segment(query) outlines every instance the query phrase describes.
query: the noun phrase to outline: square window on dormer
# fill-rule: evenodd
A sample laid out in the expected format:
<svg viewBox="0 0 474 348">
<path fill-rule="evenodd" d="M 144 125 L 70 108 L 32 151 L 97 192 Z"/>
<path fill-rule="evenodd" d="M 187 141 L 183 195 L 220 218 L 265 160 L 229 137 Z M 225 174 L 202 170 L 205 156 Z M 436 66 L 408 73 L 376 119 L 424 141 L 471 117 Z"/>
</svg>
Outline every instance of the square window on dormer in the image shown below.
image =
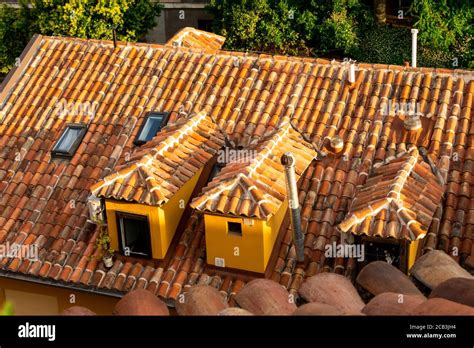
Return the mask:
<svg viewBox="0 0 474 348">
<path fill-rule="evenodd" d="M 149 112 L 146 116 L 144 122 L 141 127 L 139 131 L 138 135 L 134 143 L 137 145 L 141 145 L 153 139 L 156 135 L 167 123 L 169 114 L 164 112 Z"/>
<path fill-rule="evenodd" d="M 72 157 L 79 146 L 87 131 L 87 126 L 83 124 L 68 124 L 63 132 L 61 136 L 55 145 L 52 151 L 53 156 L 64 157 Z"/>
<path fill-rule="evenodd" d="M 228 222 L 228 233 L 240 236 L 242 236 L 242 227 L 241 223 L 232 222 Z"/>
</svg>

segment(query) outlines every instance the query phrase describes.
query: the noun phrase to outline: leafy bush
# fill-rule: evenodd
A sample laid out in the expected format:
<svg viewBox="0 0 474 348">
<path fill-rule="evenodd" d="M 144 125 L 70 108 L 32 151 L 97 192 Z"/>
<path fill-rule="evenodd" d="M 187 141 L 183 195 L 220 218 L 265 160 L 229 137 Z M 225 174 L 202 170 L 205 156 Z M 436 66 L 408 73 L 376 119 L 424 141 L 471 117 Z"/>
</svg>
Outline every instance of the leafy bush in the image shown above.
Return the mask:
<svg viewBox="0 0 474 348">
<path fill-rule="evenodd" d="M 15 59 L 20 55 L 33 33 L 30 25 L 31 21 L 27 7 L 23 5 L 18 9 L 13 8 L 6 5 L 0 5 L 0 73 L 7 73 L 11 68 L 15 62 Z"/>
<path fill-rule="evenodd" d="M 147 31 L 155 26 L 155 16 L 159 16 L 162 6 L 158 3 L 152 3 L 148 0 L 111 0 L 107 1 L 87 0 L 76 1 L 66 0 L 32 0 L 32 11 L 37 20 L 38 31 L 43 34 L 99 39 L 112 39 L 112 28 L 116 28 L 118 40 L 135 41 L 143 37 Z"/>
<path fill-rule="evenodd" d="M 375 25 L 372 29 L 365 32 L 361 37 L 362 43 L 361 48 L 354 49 L 349 52 L 351 57 L 361 62 L 376 63 L 382 63 L 402 65 L 406 62 L 411 62 L 411 33 L 409 28 L 396 28 L 384 25 Z M 419 43 L 418 47 L 417 62 L 417 66 L 435 67 L 456 68 L 469 67 L 469 55 L 471 43 L 468 41 L 461 44 L 456 44 L 451 50 L 445 51 L 426 44 Z"/>
<path fill-rule="evenodd" d="M 359 39 L 360 31 L 373 21 L 369 9 L 359 0 L 312 0 L 308 1 L 296 0 L 211 0 L 207 8 L 214 16 L 214 31 L 227 37 L 226 48 L 269 52 L 273 53 L 290 54 L 310 53 L 309 47 L 317 53 L 325 53 L 334 48 L 346 51 L 359 45 Z"/>
<path fill-rule="evenodd" d="M 474 28 L 473 24 L 474 18 L 474 9 L 472 0 L 414 0 L 409 11 L 418 19 L 414 26 L 420 30 L 419 38 L 421 43 L 432 46 L 438 49 L 441 49 L 446 52 L 467 38 L 472 38 L 474 35 Z"/>
<path fill-rule="evenodd" d="M 33 34 L 38 33 L 46 35 L 68 36 L 84 38 L 105 39 L 112 39 L 112 28 L 116 28 L 117 39 L 127 41 L 135 41 L 142 40 L 149 29 L 155 26 L 155 17 L 160 14 L 162 7 L 159 3 L 149 0 L 110 0 L 106 1 L 88 0 L 26 0 L 21 2 L 20 9 L 4 6 L 0 7 L 0 73 L 5 73 L 9 71 Z"/>
</svg>

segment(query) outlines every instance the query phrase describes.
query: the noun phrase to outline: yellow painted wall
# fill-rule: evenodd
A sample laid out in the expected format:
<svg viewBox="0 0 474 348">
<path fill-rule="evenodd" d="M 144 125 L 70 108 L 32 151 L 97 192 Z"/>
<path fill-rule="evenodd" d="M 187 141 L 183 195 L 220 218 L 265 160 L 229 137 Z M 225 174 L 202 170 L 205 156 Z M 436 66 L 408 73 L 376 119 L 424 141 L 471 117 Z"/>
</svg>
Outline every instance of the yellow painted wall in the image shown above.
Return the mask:
<svg viewBox="0 0 474 348">
<path fill-rule="evenodd" d="M 147 216 L 150 224 L 152 255 L 153 259 L 164 259 L 186 206 L 199 179 L 202 169 L 198 173 L 181 188 L 170 200 L 160 207 L 122 201 L 108 200 L 105 201 L 109 235 L 111 242 L 111 247 L 116 250 L 120 250 L 117 224 L 116 219 L 116 212 L 120 212 Z"/>
<path fill-rule="evenodd" d="M 194 189 L 195 188 L 203 170 L 201 169 L 166 203 L 160 209 L 160 218 L 163 223 L 164 221 L 164 229 L 165 233 L 162 233 L 162 245 L 167 245 L 166 249 L 167 249 L 172 240 L 185 209 L 188 204 Z M 163 255 L 167 254 L 165 249 L 165 251 Z"/>
<path fill-rule="evenodd" d="M 410 269 L 411 269 L 415 262 L 417 257 L 417 254 L 419 243 L 420 240 L 414 240 L 416 241 L 411 241 L 409 244 L 408 259 L 407 272 L 408 274 Z"/>
<path fill-rule="evenodd" d="M 263 220 L 251 219 L 254 225 L 244 224 L 244 218 L 221 216 L 208 214 L 204 214 L 207 258 L 208 264 L 215 265 L 215 257 L 222 258 L 225 260 L 225 267 L 238 269 L 261 273 L 264 273 L 272 252 L 276 239 L 287 209 L 287 204 L 283 203 L 278 212 L 268 220 Z M 242 236 L 237 235 L 227 232 L 227 222 L 234 222 L 241 223 L 242 227 Z"/>
<path fill-rule="evenodd" d="M 85 307 L 100 315 L 112 315 L 113 309 L 119 298 L 95 294 L 56 287 L 24 281 L 0 277 L 0 308 L 6 299 L 14 304 L 14 315 L 55 315 L 59 314 L 65 309 L 74 306 L 80 306 Z"/>
</svg>

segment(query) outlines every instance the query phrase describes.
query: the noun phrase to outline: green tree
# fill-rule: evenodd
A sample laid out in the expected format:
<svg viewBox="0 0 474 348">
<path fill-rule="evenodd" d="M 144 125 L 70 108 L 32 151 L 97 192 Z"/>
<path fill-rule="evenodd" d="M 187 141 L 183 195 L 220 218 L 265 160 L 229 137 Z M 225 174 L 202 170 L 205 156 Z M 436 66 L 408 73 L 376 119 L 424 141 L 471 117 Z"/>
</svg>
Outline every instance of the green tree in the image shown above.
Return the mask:
<svg viewBox="0 0 474 348">
<path fill-rule="evenodd" d="M 214 31 L 226 36 L 226 48 L 259 51 L 286 54 L 296 54 L 307 50 L 301 36 L 294 28 L 294 22 L 296 6 L 292 5 L 290 0 L 283 0 L 279 1 L 269 0 L 211 0 L 207 8 L 214 16 L 215 20 L 213 26 Z"/>
<path fill-rule="evenodd" d="M 16 9 L 5 5 L 0 5 L 0 73 L 7 73 L 15 63 L 15 59 L 19 56 L 29 40 L 33 32 L 30 25 L 32 21 L 29 10 L 23 2 L 20 2 L 20 9 Z"/>
<path fill-rule="evenodd" d="M 214 30 L 227 37 L 226 44 L 228 48 L 282 53 L 284 54 L 309 53 L 310 47 L 317 53 L 325 53 L 334 48 L 340 49 L 347 52 L 360 44 L 359 36 L 361 31 L 373 22 L 373 18 L 367 7 L 359 0 L 212 0 L 208 6 L 209 11 L 215 15 Z"/>
<path fill-rule="evenodd" d="M 411 7 L 411 12 L 417 19 L 414 26 L 420 30 L 419 37 L 421 43 L 435 47 L 446 51 L 464 40 L 472 40 L 474 35 L 474 6 L 472 0 L 414 0 Z"/>
<path fill-rule="evenodd" d="M 159 15 L 162 7 L 159 3 L 153 3 L 149 0 L 32 0 L 32 10 L 37 20 L 36 24 L 39 32 L 48 35 L 58 35 L 84 38 L 107 39 L 112 39 L 112 28 L 115 28 L 118 40 L 135 41 L 143 39 L 148 30 L 156 26 L 155 17 Z"/>
</svg>

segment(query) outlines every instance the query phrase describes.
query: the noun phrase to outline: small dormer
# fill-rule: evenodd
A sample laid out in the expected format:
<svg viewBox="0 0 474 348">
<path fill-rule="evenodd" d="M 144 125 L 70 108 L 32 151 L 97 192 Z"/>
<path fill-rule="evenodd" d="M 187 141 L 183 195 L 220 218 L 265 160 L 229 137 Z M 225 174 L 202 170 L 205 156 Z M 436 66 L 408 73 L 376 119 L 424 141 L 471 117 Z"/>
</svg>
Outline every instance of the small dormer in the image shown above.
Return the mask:
<svg viewBox="0 0 474 348">
<path fill-rule="evenodd" d="M 342 232 L 349 232 L 358 237 L 365 246 L 365 261 L 370 262 L 379 259 L 390 262 L 407 272 L 413 264 L 417 256 L 419 241 L 426 236 L 436 211 L 441 202 L 444 192 L 444 187 L 433 172 L 431 167 L 420 158 L 418 149 L 413 146 L 409 151 L 378 166 L 363 185 L 357 191 L 347 216 L 338 226 Z"/>
<path fill-rule="evenodd" d="M 224 141 L 213 122 L 202 112 L 188 119 L 182 119 L 175 124 L 163 128 L 154 138 L 138 148 L 128 162 L 117 168 L 115 173 L 107 176 L 91 188 L 93 196 L 102 200 L 105 210 L 111 247 L 126 256 L 160 259 L 165 257 L 178 225 L 203 169 L 222 146 Z M 160 120 L 161 115 L 153 114 L 146 118 L 143 129 L 154 128 L 156 124 L 152 123 L 147 126 L 147 122 L 156 122 L 150 118 L 156 116 Z M 140 139 L 140 145 L 149 138 L 144 137 Z"/>
<path fill-rule="evenodd" d="M 191 207 L 204 213 L 207 259 L 207 263 L 214 266 L 264 273 L 267 266 L 288 208 L 287 194 L 284 167 L 281 163 L 281 156 L 286 152 L 291 152 L 296 158 L 296 175 L 298 180 L 316 155 L 314 150 L 288 122 L 283 122 L 274 133 L 263 139 L 258 145 L 245 149 L 226 150 L 228 156 L 233 156 L 234 160 L 229 161 L 203 190 L 202 194 L 191 202 Z M 229 151 L 239 151 L 235 155 Z"/>
</svg>

